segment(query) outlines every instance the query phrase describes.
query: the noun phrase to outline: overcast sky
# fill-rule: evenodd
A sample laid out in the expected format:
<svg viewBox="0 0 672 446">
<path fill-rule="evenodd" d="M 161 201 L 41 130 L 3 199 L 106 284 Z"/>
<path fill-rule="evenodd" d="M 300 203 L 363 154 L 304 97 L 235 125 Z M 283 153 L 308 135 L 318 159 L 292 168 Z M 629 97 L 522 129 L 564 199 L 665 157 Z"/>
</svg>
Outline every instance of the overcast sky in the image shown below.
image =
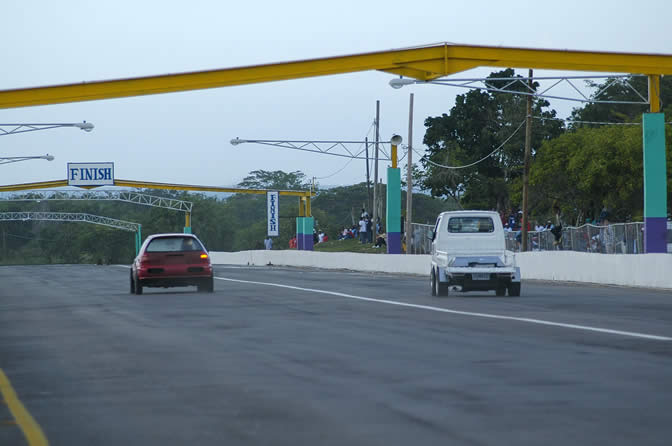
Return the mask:
<svg viewBox="0 0 672 446">
<path fill-rule="evenodd" d="M 1 90 L 7 89 L 231 67 L 368 52 L 444 42 L 501 46 L 631 52 L 671 53 L 669 30 L 672 1 L 654 0 L 640 4 L 631 1 L 495 2 L 438 1 L 434 2 L 386 1 L 265 1 L 231 2 L 226 1 L 118 0 L 111 2 L 35 0 L 3 3 Z M 414 146 L 422 150 L 423 119 L 450 111 L 456 95 L 467 90 L 432 85 L 410 86 L 396 91 L 387 85 L 393 75 L 370 72 L 122 99 L 0 110 L 0 123 L 92 121 L 96 127 L 92 133 L 67 128 L 0 137 L 0 156 L 55 155 L 55 161 L 36 160 L 0 166 L 0 184 L 66 179 L 66 162 L 113 161 L 117 179 L 228 186 L 236 185 L 251 169 L 301 171 L 325 185 L 351 184 L 365 180 L 365 163 L 356 159 L 345 167 L 347 159 L 254 145 L 230 146 L 231 138 L 307 140 L 363 140 L 375 117 L 375 100 L 381 100 L 381 140 L 399 132 L 407 143 L 409 93 L 415 93 Z M 558 100 L 550 103 L 565 118 L 576 104 Z M 479 68 L 452 77 L 485 77 L 494 69 Z M 557 74 L 549 71 L 535 71 L 535 76 Z"/>
</svg>

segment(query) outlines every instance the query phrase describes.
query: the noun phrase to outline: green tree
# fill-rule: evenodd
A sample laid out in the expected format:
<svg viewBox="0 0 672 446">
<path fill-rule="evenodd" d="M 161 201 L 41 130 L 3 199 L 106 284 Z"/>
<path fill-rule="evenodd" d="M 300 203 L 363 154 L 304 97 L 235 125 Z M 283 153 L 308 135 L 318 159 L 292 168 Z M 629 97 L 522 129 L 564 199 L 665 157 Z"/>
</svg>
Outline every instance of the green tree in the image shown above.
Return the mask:
<svg viewBox="0 0 672 446">
<path fill-rule="evenodd" d="M 426 132 L 423 142 L 429 147 L 421 162 L 425 169 L 422 179 L 422 187 L 436 197 L 450 197 L 461 202 L 464 207 L 501 210 L 509 207 L 510 184 L 522 174 L 524 150 L 524 121 L 526 113 L 526 96 L 507 93 L 473 90 L 456 97 L 456 103 L 449 113 L 438 117 L 430 117 L 425 120 Z M 557 113 L 553 110 L 547 110 L 550 104 L 546 100 L 534 99 L 533 104 L 533 116 L 541 118 L 533 122 L 532 150 L 534 154 L 543 141 L 549 140 L 565 131 L 563 123 L 555 118 Z M 489 78 L 515 77 L 512 68 L 490 74 Z M 436 165 L 465 166 L 473 163 L 473 166 L 460 169 L 447 169 Z M 506 81 L 489 81 L 492 86 L 501 88 Z M 516 88 L 523 92 L 526 87 L 519 83 Z M 491 153 L 506 141 L 499 151 Z"/>
<path fill-rule="evenodd" d="M 642 102 L 642 97 L 647 98 L 648 84 L 648 78 L 644 76 L 631 76 L 623 78 L 610 78 L 600 83 L 586 81 L 587 85 L 595 89 L 590 98 L 604 101 L 621 101 Z M 573 109 L 571 118 L 575 120 L 593 122 L 612 122 L 621 123 L 638 121 L 643 113 L 648 112 L 648 105 L 611 103 L 607 104 L 601 103 L 588 103 L 582 107 Z M 672 77 L 666 76 L 661 79 L 660 99 L 664 108 L 667 104 L 672 104 Z M 570 128 L 576 128 L 584 126 L 597 126 L 588 124 L 572 124 Z"/>
<path fill-rule="evenodd" d="M 623 221 L 628 217 L 641 220 L 643 213 L 643 197 L 642 130 L 640 126 L 607 126 L 598 128 L 585 128 L 570 132 L 544 144 L 538 153 L 531 170 L 531 213 L 547 214 L 555 207 L 560 208 L 567 222 L 582 223 L 584 218 L 595 218 L 606 205 L 615 221 Z M 668 185 L 668 201 L 672 196 L 672 141 L 672 129 L 666 127 Z"/>
<path fill-rule="evenodd" d="M 310 189 L 310 184 L 307 180 L 305 174 L 299 171 L 287 173 L 282 171 L 253 170 L 237 185 L 242 188 L 255 189 L 288 190 L 306 190 Z"/>
</svg>

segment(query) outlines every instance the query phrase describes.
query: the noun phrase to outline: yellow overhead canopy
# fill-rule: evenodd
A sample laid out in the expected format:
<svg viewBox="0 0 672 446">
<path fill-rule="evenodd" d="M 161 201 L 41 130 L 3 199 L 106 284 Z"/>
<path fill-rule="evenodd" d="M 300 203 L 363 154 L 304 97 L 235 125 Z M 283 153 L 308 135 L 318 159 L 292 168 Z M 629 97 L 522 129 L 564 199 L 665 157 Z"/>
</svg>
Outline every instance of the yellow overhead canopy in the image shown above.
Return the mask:
<svg viewBox="0 0 672 446">
<path fill-rule="evenodd" d="M 127 97 L 212 88 L 373 70 L 377 70 L 422 80 L 429 80 L 481 66 L 543 69 L 656 75 L 672 74 L 672 55 L 599 52 L 514 48 L 442 44 L 429 46 L 271 64 L 203 71 L 40 87 L 8 90 L 0 90 L 0 109 Z"/>
<path fill-rule="evenodd" d="M 201 191 L 212 192 L 238 193 L 253 194 L 264 194 L 269 190 L 263 189 L 252 189 L 232 188 L 198 185 L 192 185 L 138 181 L 118 179 L 114 179 L 114 186 L 124 187 L 143 188 L 167 190 Z M 50 181 L 9 185 L 4 185 L 0 186 L 0 192 L 6 192 L 52 188 L 68 186 L 68 180 L 55 180 Z M 279 195 L 285 196 L 308 197 L 315 196 L 316 192 L 310 191 L 279 190 Z"/>
</svg>

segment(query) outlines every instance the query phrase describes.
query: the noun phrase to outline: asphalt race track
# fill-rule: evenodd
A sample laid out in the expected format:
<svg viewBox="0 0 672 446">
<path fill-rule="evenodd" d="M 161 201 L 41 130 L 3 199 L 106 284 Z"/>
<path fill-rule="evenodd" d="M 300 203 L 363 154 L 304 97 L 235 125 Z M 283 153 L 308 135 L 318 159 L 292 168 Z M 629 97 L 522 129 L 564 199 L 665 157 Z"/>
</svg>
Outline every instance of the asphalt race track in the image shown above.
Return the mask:
<svg viewBox="0 0 672 446">
<path fill-rule="evenodd" d="M 17 397 L 38 426 L 31 428 L 13 418 L 9 384 L 2 386 L 6 404 L 0 404 L 0 446 L 29 445 L 21 430 L 40 429 L 51 445 L 535 445 L 672 445 L 672 293 L 665 291 L 523 281 L 522 297 L 494 297 L 494 292 L 430 297 L 428 278 L 272 267 L 216 267 L 215 293 L 195 293 L 195 288 L 147 289 L 142 296 L 129 295 L 128 268 L 121 266 L 0 266 L 0 366 Z"/>
</svg>

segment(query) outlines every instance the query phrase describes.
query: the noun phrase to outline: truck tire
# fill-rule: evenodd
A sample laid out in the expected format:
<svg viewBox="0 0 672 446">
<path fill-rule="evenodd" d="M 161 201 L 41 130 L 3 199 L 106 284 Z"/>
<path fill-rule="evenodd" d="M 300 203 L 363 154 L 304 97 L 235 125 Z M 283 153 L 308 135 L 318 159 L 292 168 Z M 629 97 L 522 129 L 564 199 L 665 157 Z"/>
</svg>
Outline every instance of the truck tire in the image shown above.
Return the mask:
<svg viewBox="0 0 672 446">
<path fill-rule="evenodd" d="M 496 290 L 496 296 L 505 296 L 506 294 L 507 288 L 505 284 L 498 284 Z"/>
<path fill-rule="evenodd" d="M 448 284 L 448 283 L 440 281 L 440 276 L 437 269 L 434 278 L 435 276 L 435 295 L 438 296 L 447 296 L 449 291 Z"/>
<path fill-rule="evenodd" d="M 430 284 L 431 296 L 435 296 L 437 295 L 436 288 L 437 290 L 436 283 L 436 278 L 434 270 L 434 268 L 432 268 L 430 272 Z"/>
<path fill-rule="evenodd" d="M 511 282 L 508 287 L 508 292 L 509 296 L 513 297 L 517 297 L 520 296 L 521 290 L 521 283 L 519 282 Z"/>
</svg>

